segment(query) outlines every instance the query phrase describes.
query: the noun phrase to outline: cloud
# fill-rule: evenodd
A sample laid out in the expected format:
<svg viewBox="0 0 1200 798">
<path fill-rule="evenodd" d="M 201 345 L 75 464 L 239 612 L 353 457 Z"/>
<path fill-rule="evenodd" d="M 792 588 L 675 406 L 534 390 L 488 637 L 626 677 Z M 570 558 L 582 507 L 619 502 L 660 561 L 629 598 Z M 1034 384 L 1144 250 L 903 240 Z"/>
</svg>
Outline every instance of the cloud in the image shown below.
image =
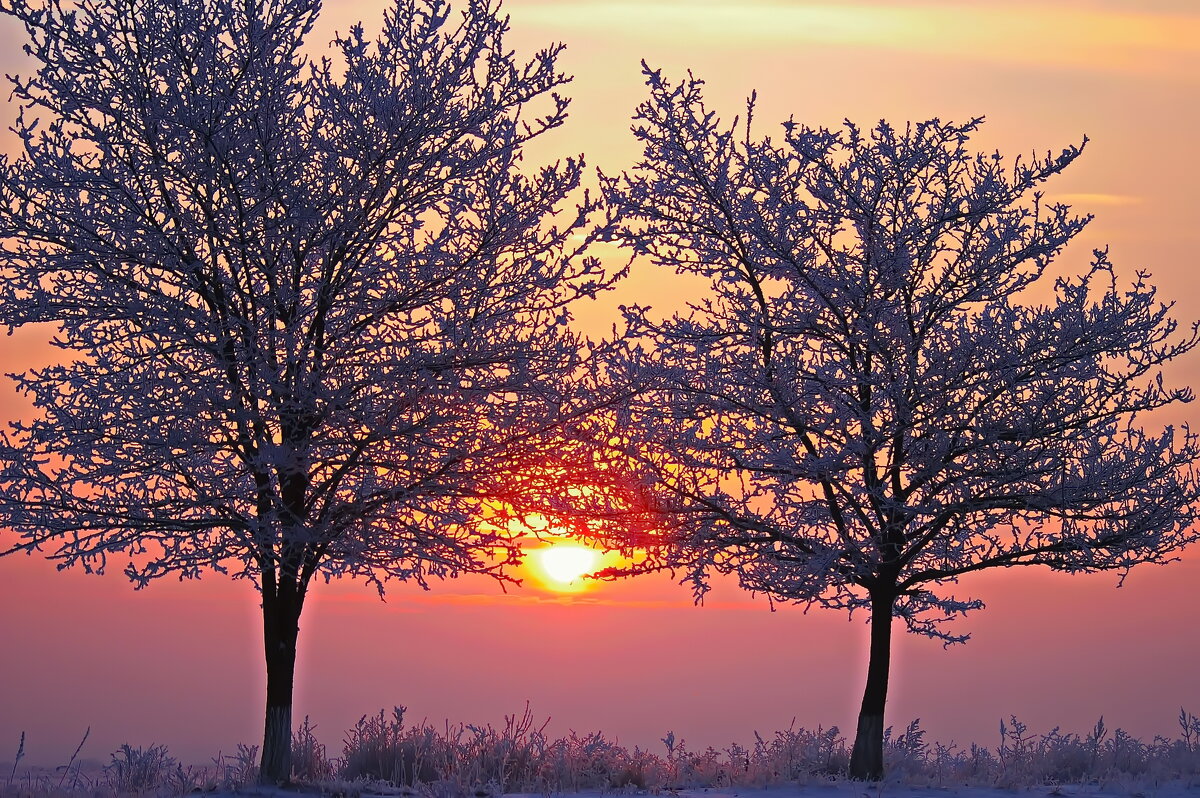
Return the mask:
<svg viewBox="0 0 1200 798">
<path fill-rule="evenodd" d="M 1060 202 L 1074 207 L 1078 210 L 1086 211 L 1089 207 L 1104 206 L 1108 207 L 1133 205 L 1143 203 L 1143 198 L 1137 196 L 1116 194 L 1096 193 L 1068 193 L 1054 195 L 1047 197 L 1055 202 Z"/>
<path fill-rule="evenodd" d="M 952 58 L 1140 72 L 1178 72 L 1178 77 L 1189 80 L 1200 78 L 1200 70 L 1180 69 L 1181 60 L 1200 55 L 1200 15 L 1146 14 L 1081 7 L 1049 8 L 1025 2 L 999 4 L 959 3 L 902 5 L 898 3 L 814 3 L 779 0 L 558 0 L 535 2 L 528 0 L 506 5 L 515 22 L 557 30 L 570 29 L 633 40 L 731 49 L 812 44 L 911 52 Z"/>
<path fill-rule="evenodd" d="M 506 594 L 486 592 L 435 592 L 391 593 L 383 603 L 385 611 L 405 613 L 421 612 L 425 608 L 440 606 L 475 607 L 507 607 L 513 609 L 534 608 L 548 606 L 575 606 L 608 607 L 622 609 L 646 609 L 696 611 L 696 606 L 689 595 L 680 590 L 677 598 L 655 598 L 644 596 L 614 596 L 597 593 L 560 594 L 530 590 L 511 590 Z M 319 597 L 321 602 L 330 605 L 381 605 L 378 595 L 367 591 L 360 592 L 326 592 Z M 711 600 L 704 603 L 703 609 L 709 611 L 744 611 L 765 612 L 768 606 L 765 600 L 742 597 L 738 599 L 721 601 Z"/>
<path fill-rule="evenodd" d="M 550 605 L 567 606 L 596 606 L 653 609 L 692 609 L 694 605 L 690 598 L 670 599 L 614 598 L 587 593 L 569 593 L 561 594 L 526 591 L 513 591 L 505 595 L 457 593 L 425 593 L 412 597 L 406 597 L 405 600 L 430 605 L 486 606 L 534 607 Z"/>
</svg>

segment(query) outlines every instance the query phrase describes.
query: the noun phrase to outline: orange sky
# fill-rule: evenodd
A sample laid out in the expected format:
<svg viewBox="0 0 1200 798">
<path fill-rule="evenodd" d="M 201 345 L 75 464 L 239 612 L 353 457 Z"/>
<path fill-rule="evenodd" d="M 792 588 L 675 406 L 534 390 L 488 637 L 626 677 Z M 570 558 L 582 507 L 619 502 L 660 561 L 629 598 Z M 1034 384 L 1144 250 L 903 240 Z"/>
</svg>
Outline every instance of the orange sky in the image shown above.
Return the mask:
<svg viewBox="0 0 1200 798">
<path fill-rule="evenodd" d="M 1049 195 L 1098 216 L 1063 261 L 1081 265 L 1092 247 L 1107 243 L 1122 270 L 1147 267 L 1183 321 L 1200 317 L 1194 274 L 1199 241 L 1200 13 L 1192 1 L 808 3 L 795 0 L 509 0 L 514 46 L 523 51 L 556 39 L 568 43 L 562 65 L 575 76 L 573 120 L 538 147 L 535 160 L 582 152 L 605 171 L 619 171 L 637 156 L 627 117 L 642 95 L 639 58 L 676 76 L 688 68 L 707 80 L 709 105 L 732 117 L 752 89 L 758 89 L 760 133 L 790 115 L 810 124 L 988 116 L 975 145 L 1008 153 L 1055 150 L 1090 136 L 1085 156 L 1048 187 Z M 726 583 L 718 583 L 707 606 L 694 608 L 687 590 L 664 579 L 645 579 L 562 596 L 531 585 L 506 595 L 481 579 L 436 586 L 431 594 L 401 586 L 384 605 L 360 585 L 317 586 L 302 623 L 296 711 L 319 724 L 318 735 L 336 751 L 344 729 L 364 713 L 404 703 L 413 719 L 495 722 L 530 701 L 535 714 L 553 716 L 551 732 L 599 730 L 656 750 L 668 729 L 695 746 L 743 741 L 789 724 L 852 727 L 865 671 L 866 626 L 831 611 L 769 610 Z M 134 592 L 122 577 L 58 573 L 45 561 L 23 557 L 0 560 L 0 759 L 10 756 L 23 729 L 32 762 L 65 764 L 87 725 L 93 730 L 82 756 L 104 759 L 119 743 L 165 743 L 185 761 L 199 761 L 261 736 L 261 641 L 253 592 L 217 577 Z M 963 588 L 989 605 L 966 622 L 973 641 L 946 651 L 934 641 L 898 636 L 888 719 L 898 727 L 919 716 L 935 738 L 995 745 L 999 719 L 1014 713 L 1035 731 L 1088 729 L 1098 716 L 1141 736 L 1172 733 L 1179 706 L 1200 712 L 1200 555 L 1177 565 L 1136 570 L 1120 591 L 1113 576 L 1071 577 L 1034 571 L 993 572 L 964 578 Z M 580 324 L 596 333 L 614 322 L 616 304 L 632 301 L 667 308 L 690 288 L 642 263 L 620 290 L 580 310 Z M 375 25 L 378 3 L 330 0 L 317 42 L 359 17 Z M 0 339 L 0 370 L 18 370 L 43 359 L 35 333 Z M 14 72 L 21 33 L 5 19 L 0 26 L 0 69 Z M 1200 384 L 1200 356 L 1193 354 L 1167 375 L 1177 383 Z M 0 420 L 21 411 L 7 384 L 0 393 Z M 1196 420 L 1195 404 L 1174 413 L 1175 420 Z"/>
</svg>

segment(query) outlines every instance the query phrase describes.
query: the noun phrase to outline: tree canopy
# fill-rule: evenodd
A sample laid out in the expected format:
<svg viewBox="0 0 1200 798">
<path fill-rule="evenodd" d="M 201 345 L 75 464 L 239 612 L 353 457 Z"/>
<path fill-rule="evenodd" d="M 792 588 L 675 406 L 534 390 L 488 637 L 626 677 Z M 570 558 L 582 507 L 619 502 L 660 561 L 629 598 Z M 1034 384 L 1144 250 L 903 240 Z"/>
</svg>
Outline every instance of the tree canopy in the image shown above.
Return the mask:
<svg viewBox="0 0 1200 798">
<path fill-rule="evenodd" d="M 660 267 L 707 278 L 709 291 L 680 314 L 664 315 L 642 305 L 625 308 L 628 343 L 609 369 L 614 384 L 630 387 L 624 408 L 579 434 L 598 453 L 582 494 L 594 507 L 574 522 L 576 531 L 627 551 L 646 550 L 642 563 L 609 576 L 660 569 L 680 572 L 702 597 L 712 573 L 734 573 L 743 587 L 777 600 L 872 613 L 872 664 L 854 768 L 857 776 L 879 775 L 890 619 L 901 617 L 912 631 L 952 642 L 966 638 L 944 623 L 982 605 L 956 589 L 958 577 L 984 568 L 1041 565 L 1067 572 L 1126 569 L 1141 562 L 1164 562 L 1195 537 L 1198 441 L 1190 429 L 1144 429 L 1156 409 L 1193 399 L 1191 389 L 1166 387 L 1159 369 L 1197 345 L 1197 328 L 1181 332 L 1144 271 L 1125 280 L 1099 250 L 1086 268 L 1074 269 L 1055 260 L 1091 219 L 1042 197 L 1040 186 L 1079 157 L 1083 145 L 1040 157 L 1009 159 L 969 148 L 982 120 L 824 129 L 786 121 L 778 138 L 753 136 L 751 100 L 744 123 L 724 124 L 703 102 L 701 81 L 691 77 L 675 85 L 647 67 L 648 97 L 633 117 L 644 157 L 631 172 L 606 180 L 606 196 L 626 217 L 617 240 Z"/>
<path fill-rule="evenodd" d="M 297 620 L 313 577 L 357 576 L 378 584 L 479 572 L 501 577 L 520 552 L 509 530 L 480 521 L 506 473 L 539 454 L 539 438 L 575 399 L 565 378 L 586 354 L 568 326 L 570 301 L 599 291 L 613 279 L 585 252 L 601 202 L 578 189 L 585 164 L 578 157 L 533 170 L 521 162 L 523 147 L 567 119 L 558 44 L 520 62 L 504 42 L 508 24 L 493 0 L 466 0 L 457 13 L 443 0 L 395 0 L 373 40 L 357 25 L 334 39 L 331 56 L 311 59 L 304 46 L 321 6 L 317 0 L 100 0 L 83 4 L 8 0 L 2 10 L 25 24 L 36 71 L 14 82 L 23 152 L 0 162 L 0 325 L 52 324 L 63 362 L 16 376 L 39 413 L 31 423 L 13 423 L 0 440 L 0 525 L 17 533 L 10 550 L 45 549 L 64 564 L 100 571 L 117 555 L 139 587 L 165 574 L 193 577 L 210 570 L 252 580 L 262 590 L 268 665 L 268 733 L 263 755 L 264 780 L 286 779 L 290 715 L 271 725 L 270 710 L 290 711 Z"/>
</svg>

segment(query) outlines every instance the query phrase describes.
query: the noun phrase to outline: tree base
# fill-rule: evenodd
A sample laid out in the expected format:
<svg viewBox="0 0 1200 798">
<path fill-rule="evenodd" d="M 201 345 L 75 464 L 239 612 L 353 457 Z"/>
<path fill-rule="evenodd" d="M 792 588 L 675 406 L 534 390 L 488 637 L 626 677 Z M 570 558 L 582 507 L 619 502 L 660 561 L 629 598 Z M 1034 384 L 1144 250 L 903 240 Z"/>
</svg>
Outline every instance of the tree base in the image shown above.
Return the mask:
<svg viewBox="0 0 1200 798">
<path fill-rule="evenodd" d="M 264 742 L 258 784 L 266 786 L 282 786 L 290 783 L 291 769 L 290 755 L 292 706 L 273 706 L 266 709 Z"/>
<path fill-rule="evenodd" d="M 860 714 L 855 741 L 849 767 L 849 777 L 854 780 L 871 781 L 882 780 L 884 771 L 882 751 L 883 729 L 883 714 Z"/>
</svg>

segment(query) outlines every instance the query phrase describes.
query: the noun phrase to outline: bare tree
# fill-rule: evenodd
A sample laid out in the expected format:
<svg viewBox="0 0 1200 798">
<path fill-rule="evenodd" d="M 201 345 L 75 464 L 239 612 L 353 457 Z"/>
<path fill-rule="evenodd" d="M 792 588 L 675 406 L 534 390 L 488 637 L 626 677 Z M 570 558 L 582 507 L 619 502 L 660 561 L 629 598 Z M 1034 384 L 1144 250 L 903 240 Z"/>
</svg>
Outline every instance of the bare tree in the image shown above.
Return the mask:
<svg viewBox="0 0 1200 798">
<path fill-rule="evenodd" d="M 568 79 L 554 67 L 560 44 L 519 62 L 504 44 L 507 23 L 494 0 L 466 0 L 460 15 L 441 0 L 395 0 L 374 42 L 357 25 L 333 41 L 333 56 L 310 61 L 301 49 L 319 11 L 319 0 L 5 0 L 1 9 L 24 24 L 37 72 L 14 82 L 23 152 L 3 162 L 0 324 L 54 324 L 64 363 L 16 377 L 39 411 L 32 423 L 14 423 L 0 442 L 0 524 L 16 532 L 8 551 L 45 549 L 62 563 L 100 572 L 116 554 L 139 587 L 168 574 L 191 578 L 210 570 L 252 580 L 261 589 L 267 678 L 263 781 L 289 778 L 292 687 L 299 617 L 313 578 L 360 577 L 374 584 L 482 573 L 501 579 L 520 551 L 508 530 L 481 522 L 486 502 L 511 470 L 537 454 L 539 435 L 559 423 L 569 374 L 581 361 L 566 305 L 611 281 L 584 251 L 599 203 L 591 197 L 560 211 L 581 180 L 579 158 L 524 172 L 519 161 L 525 143 L 564 123 L 568 100 L 555 93 Z"/>
<path fill-rule="evenodd" d="M 1180 335 L 1144 272 L 1121 287 L 1104 251 L 1081 273 L 1051 277 L 1052 261 L 1089 220 L 1041 199 L 1036 187 L 1074 162 L 1082 147 L 1026 161 L 970 152 L 967 141 L 980 121 L 822 130 L 786 122 L 781 140 L 751 138 L 752 97 L 745 126 L 725 126 L 703 104 L 700 80 L 672 85 L 646 67 L 650 98 L 637 109 L 634 129 L 645 155 L 632 173 L 606 181 L 607 197 L 626 214 L 622 242 L 660 266 L 709 278 L 710 292 L 681 314 L 661 319 L 642 306 L 627 308 L 628 344 L 611 372 L 641 390 L 606 426 L 579 431 L 610 454 L 594 457 L 575 499 L 590 498 L 588 516 L 575 515 L 575 530 L 626 550 L 645 549 L 642 564 L 608 576 L 658 569 L 682 571 L 702 598 L 711 572 L 735 573 L 743 587 L 778 600 L 870 613 L 870 661 L 850 770 L 855 779 L 882 774 L 882 737 L 893 617 L 903 619 L 911 631 L 951 642 L 966 640 L 941 624 L 983 605 L 952 590 L 959 576 L 986 568 L 1039 565 L 1066 572 L 1123 571 L 1140 562 L 1163 562 L 1195 537 L 1198 440 L 1189 430 L 1147 433 L 1137 424 L 1159 407 L 1192 399 L 1190 390 L 1164 388 L 1158 369 L 1197 344 L 1197 331 Z"/>
</svg>

